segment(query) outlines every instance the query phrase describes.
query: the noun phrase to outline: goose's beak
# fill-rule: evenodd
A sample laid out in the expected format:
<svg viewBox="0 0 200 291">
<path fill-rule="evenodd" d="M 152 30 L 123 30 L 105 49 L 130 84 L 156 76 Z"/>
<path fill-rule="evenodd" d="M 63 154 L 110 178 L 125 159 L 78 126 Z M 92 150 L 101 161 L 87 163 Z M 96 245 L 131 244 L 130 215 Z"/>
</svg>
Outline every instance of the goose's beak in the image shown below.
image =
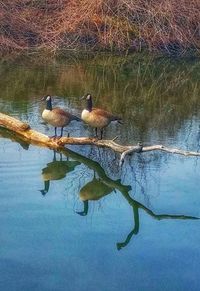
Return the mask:
<svg viewBox="0 0 200 291">
<path fill-rule="evenodd" d="M 85 99 L 85 96 L 81 96 L 83 97 L 80 97 L 80 101 L 81 100 Z"/>
<path fill-rule="evenodd" d="M 45 96 L 43 97 L 42 97 L 40 101 L 44 101 L 45 100 Z"/>
</svg>

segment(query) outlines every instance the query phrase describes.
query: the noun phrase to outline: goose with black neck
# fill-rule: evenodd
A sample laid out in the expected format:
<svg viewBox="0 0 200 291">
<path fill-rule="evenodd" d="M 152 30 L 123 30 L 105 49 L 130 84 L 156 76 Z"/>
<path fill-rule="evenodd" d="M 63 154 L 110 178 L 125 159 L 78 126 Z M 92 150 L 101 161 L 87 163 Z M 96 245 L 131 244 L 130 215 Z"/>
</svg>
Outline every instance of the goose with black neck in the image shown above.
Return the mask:
<svg viewBox="0 0 200 291">
<path fill-rule="evenodd" d="M 51 137 L 56 139 L 57 135 L 57 127 L 59 127 L 61 128 L 61 132 L 60 137 L 62 137 L 63 133 L 63 128 L 68 125 L 73 120 L 80 121 L 82 120 L 78 117 L 66 111 L 61 108 L 57 107 L 53 108 L 52 105 L 52 97 L 49 95 L 46 96 L 41 99 L 46 101 L 46 106 L 42 113 L 42 117 L 45 122 L 55 127 L 55 135 Z"/>
<path fill-rule="evenodd" d="M 113 121 L 117 121 L 118 123 L 122 123 L 122 120 L 120 116 L 114 115 L 111 113 L 105 110 L 98 108 L 94 108 L 91 94 L 87 93 L 89 94 L 84 95 L 81 99 L 85 99 L 86 101 L 86 106 L 84 110 L 82 111 L 81 118 L 84 122 L 95 129 L 96 136 L 98 137 L 98 129 L 100 129 L 100 139 L 102 139 L 103 135 L 103 130 Z"/>
</svg>

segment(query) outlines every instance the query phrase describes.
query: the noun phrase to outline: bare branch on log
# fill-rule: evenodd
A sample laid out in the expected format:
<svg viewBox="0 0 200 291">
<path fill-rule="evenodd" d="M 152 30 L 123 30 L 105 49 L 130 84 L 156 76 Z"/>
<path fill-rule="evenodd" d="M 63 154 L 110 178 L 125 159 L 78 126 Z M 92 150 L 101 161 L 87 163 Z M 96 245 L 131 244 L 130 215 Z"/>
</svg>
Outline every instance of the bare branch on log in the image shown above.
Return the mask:
<svg viewBox="0 0 200 291">
<path fill-rule="evenodd" d="M 0 113 L 0 126 L 10 130 L 21 136 L 27 140 L 28 142 L 35 143 L 38 145 L 48 147 L 54 149 L 62 149 L 66 145 L 90 145 L 112 149 L 112 150 L 121 154 L 120 165 L 122 164 L 126 156 L 135 152 L 139 153 L 158 150 L 174 154 L 178 154 L 186 156 L 200 156 L 200 152 L 188 151 L 183 150 L 175 148 L 171 148 L 161 145 L 143 146 L 139 144 L 137 145 L 121 145 L 115 142 L 116 139 L 110 140 L 99 140 L 95 138 L 81 137 L 64 137 L 56 139 L 50 138 L 48 136 L 41 133 L 37 131 L 32 129 L 28 124 L 21 121 L 15 118 L 2 113 Z"/>
</svg>

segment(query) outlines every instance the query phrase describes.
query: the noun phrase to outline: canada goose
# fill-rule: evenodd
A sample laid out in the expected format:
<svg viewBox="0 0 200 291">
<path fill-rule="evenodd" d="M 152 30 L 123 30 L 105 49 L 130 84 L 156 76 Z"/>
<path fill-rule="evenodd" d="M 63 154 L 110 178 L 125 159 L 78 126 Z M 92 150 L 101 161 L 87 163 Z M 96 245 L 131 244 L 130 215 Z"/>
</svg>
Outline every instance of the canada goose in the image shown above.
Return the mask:
<svg viewBox="0 0 200 291">
<path fill-rule="evenodd" d="M 80 212 L 78 212 L 76 213 L 82 216 L 86 216 L 88 212 L 88 201 L 91 200 L 95 201 L 98 200 L 107 195 L 113 191 L 115 191 L 115 189 L 107 185 L 102 181 L 94 176 L 93 180 L 89 182 L 80 189 L 80 193 L 79 194 L 80 198 L 83 202 L 84 206 L 84 210 Z"/>
<path fill-rule="evenodd" d="M 97 129 L 99 128 L 101 133 L 101 138 L 102 140 L 103 130 L 103 129 L 109 125 L 111 121 L 119 121 L 117 122 L 121 123 L 121 118 L 118 116 L 114 115 L 111 113 L 102 109 L 98 108 L 93 108 L 92 99 L 92 98 L 91 94 L 87 94 L 80 99 L 86 99 L 86 108 L 82 111 L 81 118 L 84 122 L 95 128 L 95 132 L 97 137 L 98 137 L 97 133 Z"/>
<path fill-rule="evenodd" d="M 69 124 L 72 120 L 81 121 L 81 119 L 62 109 L 58 107 L 54 108 L 52 106 L 52 97 L 48 95 L 44 97 L 41 99 L 46 101 L 46 107 L 43 111 L 42 113 L 42 117 L 44 120 L 46 122 L 55 127 L 55 136 L 52 137 L 57 137 L 57 127 L 61 127 L 61 133 L 60 137 L 62 137 L 63 133 L 63 128 Z"/>
<path fill-rule="evenodd" d="M 56 154 L 54 150 L 54 156 L 53 161 L 47 164 L 45 168 L 42 169 L 42 179 L 44 182 L 44 189 L 40 190 L 43 196 L 49 191 L 50 183 L 50 181 L 54 180 L 58 180 L 63 179 L 66 175 L 68 173 L 74 170 L 76 166 L 80 165 L 81 164 L 77 161 L 64 161 L 62 160 L 62 156 L 60 156 L 60 161 L 57 161 L 56 158 Z"/>
</svg>

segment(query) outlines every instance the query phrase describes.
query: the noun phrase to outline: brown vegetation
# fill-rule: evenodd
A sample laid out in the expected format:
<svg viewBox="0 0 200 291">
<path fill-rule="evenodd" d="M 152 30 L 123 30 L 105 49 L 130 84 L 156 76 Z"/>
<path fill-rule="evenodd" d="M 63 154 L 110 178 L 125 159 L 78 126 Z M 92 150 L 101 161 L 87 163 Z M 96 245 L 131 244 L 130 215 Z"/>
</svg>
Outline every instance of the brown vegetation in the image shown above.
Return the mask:
<svg viewBox="0 0 200 291">
<path fill-rule="evenodd" d="M 46 49 L 55 53 L 58 51 L 67 49 L 78 50 L 103 50 L 116 51 L 139 50 L 146 47 L 150 50 L 160 50 L 169 53 L 183 54 L 191 48 L 198 52 L 200 48 L 200 0 L 194 0 L 99 0 L 4 0 L 0 2 L 0 49 L 1 53 L 11 53 L 17 51 L 19 52 L 31 49 Z"/>
</svg>

